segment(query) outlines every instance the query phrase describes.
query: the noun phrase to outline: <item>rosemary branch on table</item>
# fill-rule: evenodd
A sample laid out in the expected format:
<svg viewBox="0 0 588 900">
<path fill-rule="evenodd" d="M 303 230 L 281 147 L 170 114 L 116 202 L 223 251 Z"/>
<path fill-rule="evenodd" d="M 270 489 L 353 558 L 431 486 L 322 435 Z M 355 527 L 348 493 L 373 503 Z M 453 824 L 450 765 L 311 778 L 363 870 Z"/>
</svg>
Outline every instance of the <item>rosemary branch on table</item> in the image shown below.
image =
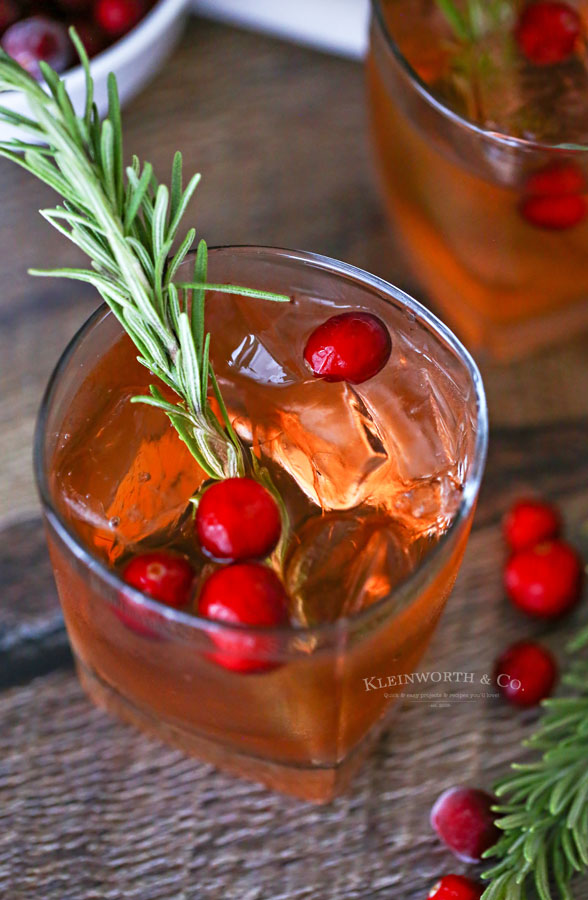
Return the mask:
<svg viewBox="0 0 588 900">
<path fill-rule="evenodd" d="M 569 885 L 574 875 L 588 870 L 588 659 L 576 656 L 562 682 L 571 689 L 569 695 L 543 701 L 544 712 L 536 730 L 525 746 L 540 752 L 540 758 L 530 763 L 513 763 L 511 773 L 495 786 L 495 793 L 502 802 L 495 809 L 499 816 L 497 824 L 503 833 L 498 842 L 483 855 L 494 860 L 494 866 L 483 875 L 490 883 L 483 895 L 483 900 L 524 900 L 529 886 L 534 886 L 540 900 L 573 900 Z M 588 628 L 579 633 L 569 648 L 576 653 L 588 646 Z"/>
<path fill-rule="evenodd" d="M 86 93 L 84 115 L 77 116 L 62 79 L 45 62 L 40 63 L 46 89 L 5 53 L 0 50 L 0 91 L 20 91 L 26 99 L 31 113 L 29 117 L 0 106 L 0 119 L 31 138 L 0 142 L 0 155 L 13 161 L 53 188 L 62 199 L 62 205 L 40 211 L 47 221 L 88 255 L 92 268 L 64 268 L 45 271 L 31 270 L 32 275 L 71 278 L 94 285 L 139 350 L 139 361 L 178 396 L 176 403 L 166 399 L 157 386 L 150 386 L 150 396 L 132 398 L 161 408 L 206 474 L 214 479 L 243 475 L 251 466 L 231 424 L 210 359 L 210 334 L 206 333 L 204 318 L 205 294 L 208 289 L 277 301 L 289 301 L 286 296 L 231 285 L 207 283 L 207 245 L 202 239 L 197 246 L 193 281 L 175 281 L 180 266 L 197 240 L 194 227 L 179 240 L 180 224 L 201 177 L 196 174 L 183 186 L 181 152 L 174 156 L 170 188 L 157 182 L 151 164 L 133 156 L 131 166 L 124 168 L 122 127 L 116 77 L 111 74 L 108 81 L 109 114 L 101 123 L 94 99 L 94 88 L 87 55 L 74 29 L 69 32 L 85 69 Z M 214 414 L 208 398 L 210 389 L 216 400 L 223 422 Z M 259 466 L 253 466 L 253 474 L 259 476 Z"/>
</svg>

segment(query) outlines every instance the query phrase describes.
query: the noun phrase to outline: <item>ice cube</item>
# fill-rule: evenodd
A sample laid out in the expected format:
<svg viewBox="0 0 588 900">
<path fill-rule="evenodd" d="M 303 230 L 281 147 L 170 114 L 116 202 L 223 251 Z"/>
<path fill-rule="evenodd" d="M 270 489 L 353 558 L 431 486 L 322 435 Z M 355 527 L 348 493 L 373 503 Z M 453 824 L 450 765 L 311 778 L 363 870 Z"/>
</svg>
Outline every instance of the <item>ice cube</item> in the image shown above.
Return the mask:
<svg viewBox="0 0 588 900">
<path fill-rule="evenodd" d="M 87 542 L 111 563 L 140 544 L 157 543 L 158 534 L 180 526 L 188 511 L 190 497 L 203 478 L 203 474 L 174 430 L 162 411 L 140 404 L 130 404 L 130 397 L 144 392 L 144 388 L 129 388 L 112 399 L 89 420 L 75 442 L 62 451 L 54 477 L 65 514 L 72 519 Z"/>
<path fill-rule="evenodd" d="M 311 626 L 326 622 L 332 622 L 343 616 L 349 616 L 389 595 L 393 588 L 409 574 L 421 557 L 425 545 L 414 537 L 401 523 L 371 511 L 358 512 L 352 513 L 333 512 L 310 518 L 297 532 L 293 540 L 293 545 L 285 564 L 285 578 L 294 616 L 302 625 Z"/>
</svg>

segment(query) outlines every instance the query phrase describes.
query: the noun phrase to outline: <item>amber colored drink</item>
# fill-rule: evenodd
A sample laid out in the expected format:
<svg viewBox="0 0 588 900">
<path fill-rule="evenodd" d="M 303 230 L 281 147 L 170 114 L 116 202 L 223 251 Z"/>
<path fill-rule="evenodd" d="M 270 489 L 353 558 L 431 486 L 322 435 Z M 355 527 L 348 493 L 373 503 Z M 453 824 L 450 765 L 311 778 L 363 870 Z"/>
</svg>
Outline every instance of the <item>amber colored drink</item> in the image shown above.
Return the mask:
<svg viewBox="0 0 588 900">
<path fill-rule="evenodd" d="M 458 42 L 434 0 L 374 0 L 370 51 L 367 68 L 371 124 L 385 199 L 393 222 L 414 269 L 436 307 L 468 344 L 502 358 L 517 356 L 588 325 L 588 69 L 585 48 L 561 64 L 539 67 L 521 58 L 512 36 L 520 3 L 502 3 L 502 18 L 481 23 L 481 38 L 469 49 Z M 576 6 L 588 22 L 587 5 L 579 2 Z"/>
<path fill-rule="evenodd" d="M 292 302 L 284 305 L 219 294 L 207 298 L 208 325 L 213 337 L 213 360 L 235 429 L 271 472 L 286 504 L 290 526 L 286 540 L 271 559 L 290 596 L 290 627 L 246 631 L 197 617 L 195 604 L 183 612 L 172 611 L 127 588 L 116 574 L 131 555 L 152 548 L 173 548 L 189 557 L 203 580 L 216 565 L 200 553 L 194 538 L 190 498 L 205 477 L 160 410 L 128 402 L 154 381 L 112 315 L 100 310 L 78 335 L 61 363 L 49 393 L 39 426 L 37 462 L 57 583 L 82 683 L 96 702 L 208 761 L 308 799 L 325 802 L 343 788 L 384 723 L 392 701 L 374 680 L 413 671 L 426 648 L 455 580 L 469 528 L 485 453 L 486 426 L 483 396 L 474 366 L 448 332 L 400 292 L 354 269 L 309 255 L 239 247 L 210 254 L 214 280 L 250 284 L 291 294 Z M 376 377 L 357 387 L 317 380 L 306 370 L 302 353 L 307 335 L 331 314 L 359 306 L 377 313 L 390 329 L 393 345 L 391 361 Z M 214 658 L 219 632 L 232 634 L 242 651 L 264 658 L 260 672 L 229 671 Z"/>
</svg>

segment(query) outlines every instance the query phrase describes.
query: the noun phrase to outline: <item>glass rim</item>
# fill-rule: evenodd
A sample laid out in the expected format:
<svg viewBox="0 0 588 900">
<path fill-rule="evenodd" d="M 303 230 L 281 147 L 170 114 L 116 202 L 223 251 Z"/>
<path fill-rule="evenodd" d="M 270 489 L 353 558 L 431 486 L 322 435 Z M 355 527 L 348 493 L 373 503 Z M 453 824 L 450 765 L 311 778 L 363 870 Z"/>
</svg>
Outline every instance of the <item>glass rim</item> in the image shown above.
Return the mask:
<svg viewBox="0 0 588 900">
<path fill-rule="evenodd" d="M 524 151 L 555 152 L 564 152 L 571 155 L 581 155 L 588 152 L 588 144 L 568 143 L 549 143 L 517 137 L 500 132 L 486 129 L 462 116 L 433 95 L 425 81 L 421 78 L 403 53 L 392 35 L 385 18 L 382 6 L 383 0 L 370 0 L 373 15 L 377 22 L 380 30 L 386 40 L 389 49 L 418 92 L 435 110 L 458 126 L 476 135 L 499 145 Z"/>
<path fill-rule="evenodd" d="M 128 585 L 118 574 L 90 551 L 55 506 L 48 481 L 44 447 L 47 422 L 62 376 L 79 344 L 111 311 L 105 302 L 101 303 L 77 330 L 64 349 L 52 372 L 45 390 L 35 425 L 33 457 L 34 474 L 44 513 L 68 550 L 118 593 L 123 593 L 133 604 L 155 613 L 168 622 L 212 633 L 229 632 L 291 638 L 336 635 L 359 628 L 402 594 L 410 594 L 412 585 L 428 570 L 433 570 L 436 562 L 466 521 L 476 501 L 486 461 L 488 442 L 488 412 L 484 388 L 479 370 L 471 354 L 449 328 L 421 303 L 388 281 L 350 264 L 316 253 L 269 246 L 241 244 L 209 247 L 209 253 L 228 251 L 256 251 L 313 265 L 325 272 L 351 277 L 356 281 L 379 292 L 382 300 L 387 301 L 387 294 L 408 309 L 436 335 L 441 337 L 465 367 L 475 391 L 477 422 L 477 433 L 472 458 L 459 506 L 450 525 L 420 564 L 395 586 L 389 594 L 355 614 L 309 627 L 292 625 L 258 627 L 220 622 L 166 606 Z"/>
</svg>

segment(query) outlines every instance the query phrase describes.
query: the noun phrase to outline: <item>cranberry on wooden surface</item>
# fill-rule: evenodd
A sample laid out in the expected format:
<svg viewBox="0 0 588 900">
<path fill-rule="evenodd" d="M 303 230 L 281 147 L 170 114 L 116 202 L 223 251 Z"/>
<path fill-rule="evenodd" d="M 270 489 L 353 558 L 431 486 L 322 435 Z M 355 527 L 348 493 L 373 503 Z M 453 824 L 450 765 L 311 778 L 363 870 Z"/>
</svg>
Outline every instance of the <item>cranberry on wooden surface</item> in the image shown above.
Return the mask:
<svg viewBox="0 0 588 900">
<path fill-rule="evenodd" d="M 114 38 L 122 36 L 133 28 L 140 20 L 146 12 L 146 3 L 142 0 L 97 0 L 94 7 L 94 17 L 96 22 L 105 33 Z"/>
<path fill-rule="evenodd" d="M 34 16 L 17 22 L 6 31 L 2 39 L 2 45 L 5 51 L 32 75 L 37 78 L 41 78 L 40 61 L 46 62 L 54 69 L 59 72 L 64 71 L 72 60 L 73 48 L 68 36 L 66 27 L 62 24 L 51 20 L 43 16 Z"/>
<path fill-rule="evenodd" d="M 539 543 L 557 537 L 561 533 L 562 525 L 561 515 L 555 506 L 547 502 L 537 499 L 530 498 L 519 500 L 513 504 L 504 519 L 503 526 L 504 537 L 510 549 L 515 552 L 530 548 Z"/>
<path fill-rule="evenodd" d="M 507 561 L 504 572 L 504 580 L 506 593 L 516 607 L 526 613 L 539 618 L 551 618 L 560 616 L 572 608 L 580 598 L 583 576 L 583 565 L 575 549 L 561 539 L 544 542 L 514 555 Z"/>
<path fill-rule="evenodd" d="M 128 584 L 158 601 L 176 609 L 184 607 L 189 601 L 195 573 L 190 563 L 182 557 L 166 551 L 155 551 L 136 556 L 125 565 L 122 571 L 122 578 Z"/>
<path fill-rule="evenodd" d="M 309 337 L 304 352 L 304 358 L 314 375 L 330 382 L 346 382 L 359 385 L 377 374 L 386 364 L 391 354 L 392 344 L 388 327 L 377 317 L 367 312 L 347 312 L 332 317 L 316 328 Z"/>
<path fill-rule="evenodd" d="M 460 860 L 471 863 L 480 861 L 483 853 L 497 842 L 500 833 L 495 824 L 495 816 L 491 809 L 495 801 L 493 797 L 480 790 L 463 787 L 454 787 L 444 792 L 437 800 L 431 812 L 431 825 L 441 839 Z"/>
<path fill-rule="evenodd" d="M 229 625 L 241 625 L 256 629 L 256 634 L 248 633 L 247 629 L 212 631 L 210 636 L 217 649 L 209 657 L 217 664 L 227 669 L 242 673 L 260 673 L 276 668 L 275 654 L 277 649 L 275 640 L 259 633 L 257 629 L 288 624 L 287 596 L 281 581 L 273 570 L 260 563 L 244 563 L 224 567 L 213 573 L 204 584 L 198 600 L 198 612 L 204 617 Z"/>
<path fill-rule="evenodd" d="M 557 665 L 551 653 L 543 647 L 535 643 L 522 641 L 511 646 L 497 661 L 495 667 L 495 680 L 504 698 L 513 704 L 522 707 L 534 706 L 551 694 L 557 678 Z"/>
<path fill-rule="evenodd" d="M 441 878 L 433 887 L 428 895 L 428 900 L 461 900 L 479 900 L 484 890 L 481 885 L 464 876 L 454 874 L 450 874 Z"/>
<path fill-rule="evenodd" d="M 515 39 L 522 54 L 531 62 L 537 65 L 549 65 L 562 62 L 573 54 L 577 46 L 582 30 L 582 20 L 577 10 L 568 3 L 549 0 L 538 0 L 527 5 L 521 13 L 515 31 Z"/>
<path fill-rule="evenodd" d="M 206 489 L 198 505 L 195 522 L 196 532 L 202 548 L 213 557 L 220 560 L 240 561 L 264 558 L 272 552 L 279 540 L 282 526 L 280 512 L 276 502 L 269 492 L 258 482 L 250 478 L 242 477 L 216 482 Z"/>
</svg>

